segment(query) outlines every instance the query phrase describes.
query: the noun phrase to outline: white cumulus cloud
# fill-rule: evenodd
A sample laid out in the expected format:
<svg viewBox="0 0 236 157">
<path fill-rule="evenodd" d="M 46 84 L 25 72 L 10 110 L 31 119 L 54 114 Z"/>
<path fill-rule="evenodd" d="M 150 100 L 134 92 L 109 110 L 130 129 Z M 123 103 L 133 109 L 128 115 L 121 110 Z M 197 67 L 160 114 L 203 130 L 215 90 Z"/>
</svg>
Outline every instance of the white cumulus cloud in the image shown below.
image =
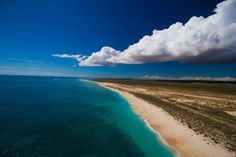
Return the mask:
<svg viewBox="0 0 236 157">
<path fill-rule="evenodd" d="M 81 64 L 78 65 L 83 66 L 100 66 L 109 65 L 111 66 L 117 64 L 110 61 L 109 60 L 110 58 L 119 54 L 119 51 L 117 51 L 114 49 L 110 47 L 106 47 L 108 46 L 104 47 L 103 47 L 100 51 L 92 53 L 93 54 L 86 59 L 79 63 Z"/>
<path fill-rule="evenodd" d="M 101 66 L 121 64 L 139 64 L 153 62 L 159 62 L 172 61 L 198 63 L 236 63 L 236 0 L 227 0 L 217 4 L 213 14 L 207 17 L 198 17 L 194 16 L 190 18 L 188 22 L 184 24 L 180 22 L 173 24 L 166 29 L 160 30 L 154 30 L 151 35 L 146 35 L 136 43 L 130 46 L 126 49 L 122 51 L 118 51 L 110 47 L 103 47 L 100 51 L 92 53 L 92 55 L 78 60 L 80 62 L 79 66 Z"/>
</svg>

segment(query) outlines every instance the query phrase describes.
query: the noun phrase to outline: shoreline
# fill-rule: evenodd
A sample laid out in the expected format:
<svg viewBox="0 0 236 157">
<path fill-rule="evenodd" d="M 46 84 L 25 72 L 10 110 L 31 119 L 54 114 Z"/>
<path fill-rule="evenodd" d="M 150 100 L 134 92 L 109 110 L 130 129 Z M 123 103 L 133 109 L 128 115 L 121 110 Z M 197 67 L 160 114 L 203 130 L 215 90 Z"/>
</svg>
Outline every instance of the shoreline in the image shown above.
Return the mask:
<svg viewBox="0 0 236 157">
<path fill-rule="evenodd" d="M 171 150 L 176 156 L 177 157 L 182 157 L 179 151 L 168 143 L 162 136 L 159 132 L 154 129 L 149 123 L 147 119 L 142 118 L 142 117 L 141 115 L 134 111 L 134 112 L 140 116 L 143 120 L 146 126 L 153 132 L 157 135 L 158 140 L 160 140 L 160 142 Z M 130 103 L 126 96 L 123 95 L 123 93 L 126 93 L 121 91 L 120 91 L 116 89 L 109 87 L 106 86 L 101 83 L 94 81 L 89 81 L 92 82 L 97 83 L 101 86 L 108 89 L 113 91 L 119 94 L 123 97 Z M 131 106 L 132 108 L 132 110 L 134 110 L 133 106 Z M 129 94 L 128 92 L 127 94 Z M 131 103 L 130 105 L 132 105 Z"/>
<path fill-rule="evenodd" d="M 126 92 L 119 91 L 118 89 L 117 89 L 109 87 L 100 82 L 97 82 L 92 80 L 88 80 L 80 79 L 80 81 L 85 82 L 94 83 L 98 84 L 98 85 L 110 90 L 117 93 L 127 100 L 131 106 L 131 108 L 134 112 L 140 116 L 140 117 L 144 122 L 146 126 L 147 127 L 156 135 L 158 139 L 161 143 L 162 144 L 167 147 L 174 153 L 176 157 L 183 157 L 180 154 L 180 153 L 177 149 L 170 145 L 168 143 L 162 136 L 162 135 L 153 128 L 152 128 L 147 119 L 143 119 L 140 114 L 138 114 L 138 113 L 134 111 L 134 109 L 132 105 L 129 101 L 127 97 L 122 94 Z M 134 96 L 128 93 L 125 94 L 128 94 L 132 96 Z M 139 99 L 138 97 L 137 99 Z"/>
<path fill-rule="evenodd" d="M 209 141 L 206 141 L 204 137 L 195 133 L 195 132 L 177 121 L 170 115 L 161 109 L 147 102 L 142 99 L 138 98 L 131 94 L 108 86 L 108 85 L 112 83 L 103 83 L 89 80 L 89 82 L 94 82 L 102 86 L 120 94 L 122 96 L 128 101 L 132 108 L 134 112 L 138 114 L 144 121 L 147 126 L 156 134 L 158 138 L 163 144 L 169 148 L 175 153 L 177 157 L 217 157 L 233 157 L 236 155 L 232 152 L 228 151 L 219 145 L 214 144 Z"/>
<path fill-rule="evenodd" d="M 161 142 L 161 143 L 167 147 L 172 151 L 173 151 L 173 152 L 176 156 L 177 157 L 182 157 L 180 153 L 177 149 L 170 145 L 168 143 L 162 136 L 162 135 L 153 128 L 152 128 L 147 120 L 148 119 L 144 119 L 144 121 L 147 127 L 158 136 L 158 138 Z"/>
</svg>

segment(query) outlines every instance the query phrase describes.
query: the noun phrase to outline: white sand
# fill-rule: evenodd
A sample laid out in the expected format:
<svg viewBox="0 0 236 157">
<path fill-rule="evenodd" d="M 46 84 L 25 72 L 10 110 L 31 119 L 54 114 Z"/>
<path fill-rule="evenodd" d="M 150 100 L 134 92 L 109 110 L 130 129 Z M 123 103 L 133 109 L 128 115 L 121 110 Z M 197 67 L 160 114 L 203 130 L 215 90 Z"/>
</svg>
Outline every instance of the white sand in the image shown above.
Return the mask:
<svg viewBox="0 0 236 157">
<path fill-rule="evenodd" d="M 143 118 L 153 130 L 154 130 L 164 139 L 164 143 L 168 145 L 175 150 L 183 157 L 236 157 L 235 153 L 227 151 L 226 149 L 219 145 L 213 144 L 208 141 L 204 141 L 204 138 L 200 135 L 198 135 L 192 130 L 176 121 L 172 116 L 165 112 L 161 109 L 143 100 L 138 98 L 131 94 L 106 86 L 109 85 L 120 87 L 119 85 L 112 83 L 99 83 L 99 84 L 108 88 L 118 93 L 128 100 L 128 101 L 132 106 L 133 110 Z"/>
</svg>

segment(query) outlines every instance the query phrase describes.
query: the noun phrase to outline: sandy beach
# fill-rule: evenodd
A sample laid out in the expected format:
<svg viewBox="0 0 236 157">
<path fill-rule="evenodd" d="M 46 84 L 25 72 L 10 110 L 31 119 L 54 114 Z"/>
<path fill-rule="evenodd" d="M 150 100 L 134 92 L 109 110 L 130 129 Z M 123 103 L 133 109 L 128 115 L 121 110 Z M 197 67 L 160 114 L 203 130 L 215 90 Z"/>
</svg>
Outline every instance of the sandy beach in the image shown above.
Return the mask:
<svg viewBox="0 0 236 157">
<path fill-rule="evenodd" d="M 202 136 L 196 133 L 191 129 L 175 120 L 171 115 L 159 108 L 127 92 L 122 91 L 112 87 L 118 86 L 117 84 L 111 83 L 98 83 L 102 86 L 119 93 L 121 95 L 130 103 L 133 110 L 142 118 L 147 122 L 147 125 L 151 127 L 157 134 L 161 140 L 176 152 L 179 156 L 186 157 L 235 157 L 236 154 L 227 150 L 220 145 L 214 144 L 209 140 Z"/>
</svg>

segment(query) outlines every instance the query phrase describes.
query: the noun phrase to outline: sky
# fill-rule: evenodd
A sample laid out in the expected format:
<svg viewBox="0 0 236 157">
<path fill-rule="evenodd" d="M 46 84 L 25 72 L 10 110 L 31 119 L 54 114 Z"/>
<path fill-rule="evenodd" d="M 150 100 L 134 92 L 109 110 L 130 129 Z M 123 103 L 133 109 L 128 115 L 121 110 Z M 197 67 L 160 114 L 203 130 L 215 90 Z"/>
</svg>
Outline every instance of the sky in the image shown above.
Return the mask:
<svg viewBox="0 0 236 157">
<path fill-rule="evenodd" d="M 0 74 L 21 75 L 68 76 L 89 77 L 201 77 L 236 77 L 236 0 L 229 0 L 222 2 L 222 0 L 182 0 L 178 1 L 168 0 L 69 0 L 0 0 Z"/>
</svg>

